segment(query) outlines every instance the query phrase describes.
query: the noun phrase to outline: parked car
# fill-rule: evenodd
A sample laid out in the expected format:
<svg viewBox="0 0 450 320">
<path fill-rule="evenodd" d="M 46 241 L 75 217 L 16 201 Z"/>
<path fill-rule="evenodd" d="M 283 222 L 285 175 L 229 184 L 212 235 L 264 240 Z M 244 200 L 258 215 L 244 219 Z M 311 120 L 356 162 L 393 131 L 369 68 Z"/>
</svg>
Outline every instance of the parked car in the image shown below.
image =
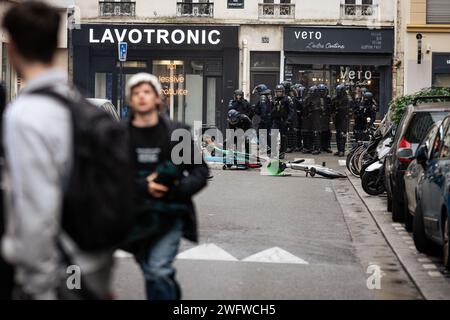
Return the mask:
<svg viewBox="0 0 450 320">
<path fill-rule="evenodd" d="M 420 181 L 417 188 L 417 203 L 414 217 L 413 236 L 416 247 L 420 252 L 427 253 L 433 253 L 435 247 L 438 246 L 443 250 L 444 264 L 446 269 L 450 270 L 449 226 L 450 204 L 450 117 L 446 117 L 437 131 L 432 143 L 428 148 L 426 144 L 421 146 L 417 151 L 416 158 L 418 163 L 423 167 L 424 173 L 424 177 Z"/>
<path fill-rule="evenodd" d="M 90 99 L 86 99 L 91 103 L 104 111 L 110 115 L 114 120 L 119 121 L 120 121 L 120 117 L 118 112 L 115 107 L 111 102 L 111 101 L 105 99 L 89 98 Z"/>
<path fill-rule="evenodd" d="M 431 103 L 425 101 L 431 99 L 430 97 L 418 97 L 412 105 L 408 106 L 396 131 L 391 150 L 386 158 L 385 165 L 385 179 L 388 201 L 388 210 L 392 210 L 392 219 L 396 222 L 402 222 L 406 219 L 410 219 L 408 225 L 412 223 L 411 215 L 407 212 L 405 204 L 405 192 L 404 175 L 407 168 L 414 158 L 415 152 L 429 130 L 436 122 L 441 121 L 450 113 L 450 102 Z M 418 105 L 422 100 L 422 104 Z"/>
<path fill-rule="evenodd" d="M 406 171 L 404 176 L 405 188 L 405 207 L 410 216 L 405 219 L 405 226 L 407 231 L 411 232 L 413 228 L 413 218 L 416 208 L 417 187 L 419 183 L 423 178 L 424 174 L 424 170 L 422 165 L 417 162 L 417 159 L 414 159 L 408 167 Z M 441 123 L 440 121 L 432 126 L 428 133 L 421 144 L 418 148 L 419 150 L 423 146 L 430 150 L 436 136 L 439 127 Z"/>
</svg>

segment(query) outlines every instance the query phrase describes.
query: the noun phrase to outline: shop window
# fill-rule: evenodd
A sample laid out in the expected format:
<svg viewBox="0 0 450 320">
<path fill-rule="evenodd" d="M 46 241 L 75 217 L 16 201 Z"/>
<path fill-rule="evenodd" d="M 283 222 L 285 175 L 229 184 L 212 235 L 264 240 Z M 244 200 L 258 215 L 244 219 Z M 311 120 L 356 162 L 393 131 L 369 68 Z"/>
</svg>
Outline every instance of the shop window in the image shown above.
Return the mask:
<svg viewBox="0 0 450 320">
<path fill-rule="evenodd" d="M 106 99 L 110 101 L 112 101 L 112 94 L 113 78 L 112 73 L 96 73 L 95 76 L 95 95 L 94 93 L 95 98 L 102 99 Z"/>
<path fill-rule="evenodd" d="M 216 124 L 216 104 L 217 98 L 216 94 L 217 94 L 216 90 L 217 84 L 217 78 L 213 77 L 208 77 L 207 80 L 207 105 L 206 124 L 209 126 L 215 126 Z"/>
<path fill-rule="evenodd" d="M 185 72 L 185 62 L 181 60 L 155 60 L 153 63 L 153 68 L 152 72 L 158 77 L 163 89 L 162 90 L 162 94 L 164 97 L 165 103 L 170 113 L 171 118 L 178 121 L 183 122 L 185 121 L 185 104 L 186 98 L 189 92 L 187 88 L 187 78 Z"/>
<path fill-rule="evenodd" d="M 255 70 L 256 69 L 260 69 L 269 70 L 267 69 L 278 71 L 280 67 L 280 57 L 278 52 L 257 52 L 253 51 L 252 53 L 251 51 L 251 69 Z"/>
<path fill-rule="evenodd" d="M 299 83 L 308 88 L 312 86 L 322 83 L 328 86 L 330 90 L 330 94 L 334 96 L 336 86 L 340 84 L 345 84 L 349 86 L 354 95 L 356 92 L 356 87 L 359 85 L 365 86 L 369 91 L 373 93 L 376 101 L 380 101 L 380 82 L 381 72 L 378 67 L 356 65 L 352 66 L 346 65 L 287 65 L 287 70 L 290 70 L 292 76 L 286 79 L 294 83 Z"/>
<path fill-rule="evenodd" d="M 450 1 L 446 0 L 427 0 L 427 23 L 432 24 L 450 24 Z"/>
<path fill-rule="evenodd" d="M 434 78 L 433 85 L 435 87 L 450 87 L 450 74 L 436 74 Z"/>
</svg>

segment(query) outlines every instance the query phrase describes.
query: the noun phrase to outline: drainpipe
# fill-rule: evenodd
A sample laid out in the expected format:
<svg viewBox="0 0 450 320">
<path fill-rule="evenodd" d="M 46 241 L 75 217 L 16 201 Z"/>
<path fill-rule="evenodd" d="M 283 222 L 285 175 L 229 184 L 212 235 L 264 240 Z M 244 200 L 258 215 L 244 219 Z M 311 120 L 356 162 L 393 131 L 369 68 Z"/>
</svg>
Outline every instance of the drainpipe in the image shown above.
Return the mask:
<svg viewBox="0 0 450 320">
<path fill-rule="evenodd" d="M 280 84 L 283 80 L 284 81 L 285 64 L 285 57 L 284 50 L 281 50 L 280 53 Z"/>
<path fill-rule="evenodd" d="M 242 42 L 242 89 L 247 97 L 248 98 L 250 97 L 249 86 L 248 80 L 249 66 L 248 42 L 247 39 L 243 39 Z"/>
</svg>

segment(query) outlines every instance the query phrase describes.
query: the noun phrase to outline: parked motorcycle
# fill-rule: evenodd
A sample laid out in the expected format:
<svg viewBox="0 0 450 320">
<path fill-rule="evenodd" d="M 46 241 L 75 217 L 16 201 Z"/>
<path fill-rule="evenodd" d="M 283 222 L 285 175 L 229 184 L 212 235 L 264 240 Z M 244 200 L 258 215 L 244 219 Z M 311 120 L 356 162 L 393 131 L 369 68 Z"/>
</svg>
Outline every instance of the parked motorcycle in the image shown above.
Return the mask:
<svg viewBox="0 0 450 320">
<path fill-rule="evenodd" d="M 393 140 L 392 129 L 391 127 L 383 138 L 383 140 L 379 144 L 376 149 L 376 155 L 374 159 L 366 164 L 362 171 L 361 178 L 362 187 L 367 194 L 375 196 L 383 194 L 385 191 L 385 180 L 384 169 L 385 157 L 389 152 L 391 148 L 391 144 Z"/>
</svg>

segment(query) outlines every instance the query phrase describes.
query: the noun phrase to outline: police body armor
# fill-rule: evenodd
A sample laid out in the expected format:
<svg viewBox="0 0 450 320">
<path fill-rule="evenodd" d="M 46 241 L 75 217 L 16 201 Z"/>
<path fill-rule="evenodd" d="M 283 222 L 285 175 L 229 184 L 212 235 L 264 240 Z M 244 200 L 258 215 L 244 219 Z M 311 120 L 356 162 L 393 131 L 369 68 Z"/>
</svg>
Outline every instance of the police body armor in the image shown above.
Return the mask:
<svg viewBox="0 0 450 320">
<path fill-rule="evenodd" d="M 350 116 L 352 109 L 352 101 L 351 97 L 347 94 L 343 94 L 335 97 L 332 101 L 332 112 L 334 115 L 334 121 L 336 132 L 336 142 L 338 151 L 336 155 L 340 156 L 344 155 L 347 138 L 347 134 L 349 130 Z"/>
</svg>

